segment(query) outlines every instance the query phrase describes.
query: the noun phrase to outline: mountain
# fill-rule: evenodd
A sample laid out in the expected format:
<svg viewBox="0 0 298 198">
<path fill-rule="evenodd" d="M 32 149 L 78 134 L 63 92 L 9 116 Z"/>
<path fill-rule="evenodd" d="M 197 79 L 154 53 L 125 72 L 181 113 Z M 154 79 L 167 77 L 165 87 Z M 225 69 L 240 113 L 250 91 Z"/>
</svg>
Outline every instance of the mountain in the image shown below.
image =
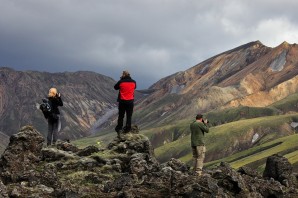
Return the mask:
<svg viewBox="0 0 298 198">
<path fill-rule="evenodd" d="M 47 123 L 42 113 L 39 109 L 39 105 L 43 98 L 47 97 L 48 91 L 51 87 L 56 87 L 62 96 L 64 106 L 59 108 L 61 113 L 62 127 L 59 137 L 62 138 L 73 139 L 90 135 L 93 131 L 92 126 L 100 127 L 104 120 L 115 112 L 116 106 L 117 91 L 113 88 L 115 81 L 111 78 L 97 73 L 84 71 L 74 72 L 54 73 L 30 71 L 18 71 L 8 68 L 2 67 L 0 70 L 0 130 L 9 136 L 19 129 L 23 125 L 32 124 L 45 135 L 47 132 Z"/>
<path fill-rule="evenodd" d="M 189 123 L 199 111 L 210 121 L 211 132 L 206 138 L 207 145 L 206 161 L 212 165 L 222 159 L 232 156 L 235 163 L 244 159 L 247 155 L 254 156 L 256 148 L 260 148 L 258 153 L 262 153 L 263 147 L 268 148 L 267 144 L 274 145 L 278 144 L 273 140 L 294 134 L 298 124 L 298 85 L 297 81 L 298 65 L 298 46 L 294 44 L 289 44 L 285 42 L 274 48 L 266 47 L 261 42 L 257 41 L 243 45 L 210 58 L 186 70 L 161 79 L 146 90 L 141 91 L 144 97 L 137 99 L 133 116 L 133 123 L 138 125 L 142 129 L 142 133 L 148 137 L 156 151 L 158 160 L 163 162 L 173 158 L 179 158 L 188 164 L 191 157 L 189 145 Z M 89 143 L 95 144 L 99 142 L 105 144 L 113 139 L 116 134 L 113 129 L 116 124 L 116 116 L 113 112 L 116 107 L 115 103 L 106 103 L 108 107 L 97 121 L 93 123 L 92 131 L 97 131 L 91 137 L 81 139 L 75 142 L 85 146 Z M 63 113 L 73 116 L 77 121 L 71 122 L 64 120 L 67 127 L 63 127 L 63 136 L 76 138 L 90 135 L 90 121 L 87 127 L 81 119 L 76 117 L 82 111 L 81 107 L 73 114 L 74 104 L 66 104 L 62 109 Z M 279 152 L 286 156 L 295 156 L 290 160 L 294 163 L 296 171 L 298 166 L 298 159 L 293 151 L 296 147 L 285 147 L 287 140 L 280 140 Z M 265 158 L 272 154 L 271 150 L 267 149 L 268 153 L 258 158 L 256 163 L 248 162 L 255 169 L 263 166 Z M 32 123 L 39 129 L 40 125 L 47 126 L 41 118 L 41 112 L 36 109 L 40 122 Z M 75 92 L 68 97 L 69 102 L 77 97 L 77 103 L 88 99 L 78 97 Z M 79 91 L 86 93 L 94 85 L 81 80 L 86 86 Z M 36 92 L 40 93 L 44 90 L 48 90 L 49 86 Z M 117 93 L 110 94 L 114 101 Z M 85 111 L 85 115 L 97 111 Z M 111 82 L 108 88 L 112 87 L 115 82 Z M 11 119 L 13 117 L 12 112 L 8 111 Z M 60 92 L 66 94 L 67 88 Z M 243 153 L 248 149 L 252 153 Z M 62 83 L 68 85 L 69 80 Z M 11 122 L 5 126 L 13 126 Z M 61 73 L 62 77 L 68 73 Z M 80 83 L 74 85 L 80 87 Z M 82 102 L 82 106 L 88 102 Z M 243 156 L 237 156 L 241 152 Z M 36 97 L 39 101 L 41 96 Z M 47 130 L 43 128 L 42 133 Z M 58 89 L 63 85 L 59 84 Z M 18 113 L 24 111 L 14 111 Z M 79 73 L 70 73 L 74 75 Z M 1 131 L 7 131 L 0 128 Z M 81 133 L 76 131 L 85 131 Z"/>
<path fill-rule="evenodd" d="M 243 45 L 210 58 L 184 71 L 173 74 L 158 81 L 149 88 L 152 93 L 142 100 L 136 105 L 134 121 L 141 127 L 146 128 L 153 126 L 160 126 L 174 123 L 181 119 L 192 118 L 199 112 L 204 113 L 215 110 L 241 106 L 258 107 L 264 107 L 274 103 L 298 91 L 298 45 L 285 42 L 274 48 L 266 47 L 261 42 L 257 41 Z"/>
<path fill-rule="evenodd" d="M 233 164 L 249 165 L 254 169 L 263 169 L 267 157 L 273 153 L 279 153 L 286 157 L 290 157 L 295 169 L 298 170 L 298 159 L 295 154 L 297 149 L 295 145 L 287 145 L 288 140 L 280 139 L 278 145 L 274 141 L 281 138 L 293 136 L 297 132 L 298 118 L 298 45 L 284 42 L 275 48 L 266 47 L 261 42 L 257 41 L 243 45 L 210 58 L 184 71 L 165 77 L 154 84 L 147 90 L 141 90 L 147 96 L 136 102 L 135 110 L 133 116 L 133 122 L 139 126 L 144 134 L 149 138 L 156 152 L 157 158 L 161 163 L 177 157 L 190 165 L 191 155 L 189 131 L 189 124 L 194 118 L 197 113 L 202 113 L 210 122 L 210 134 L 206 135 L 207 148 L 206 161 L 212 165 L 226 159 Z M 114 133 L 107 133 L 80 140 L 77 144 L 86 145 L 84 141 L 89 142 L 99 141 L 107 142 L 113 138 Z M 255 162 L 247 160 L 243 162 L 245 158 L 255 159 Z"/>
<path fill-rule="evenodd" d="M 265 47 L 261 42 L 257 41 L 243 45 L 210 58 L 185 71 L 166 77 L 157 82 L 149 88 L 152 92 L 149 96 L 140 101 L 136 108 L 134 120 L 144 131 L 156 149 L 157 159 L 163 162 L 173 158 L 178 158 L 189 164 L 191 160 L 191 150 L 189 144 L 189 124 L 197 113 L 203 113 L 209 119 L 211 127 L 210 134 L 206 135 L 207 148 L 206 161 L 212 164 L 217 163 L 224 159 L 233 160 L 238 163 L 245 157 L 255 159 L 255 163 L 246 161 L 254 169 L 264 167 L 265 159 L 274 151 L 288 157 L 290 156 L 297 170 L 298 157 L 294 157 L 297 147 L 288 145 L 284 143 L 274 149 L 269 149 L 265 144 L 277 145 L 273 141 L 279 138 L 295 134 L 298 120 L 298 46 L 294 44 L 289 44 L 285 42 L 274 48 Z M 244 152 L 251 149 L 251 153 Z M 257 147 L 268 149 L 263 150 Z M 228 156 L 238 156 L 233 158 Z M 279 142 L 288 142 L 283 140 Z"/>
</svg>

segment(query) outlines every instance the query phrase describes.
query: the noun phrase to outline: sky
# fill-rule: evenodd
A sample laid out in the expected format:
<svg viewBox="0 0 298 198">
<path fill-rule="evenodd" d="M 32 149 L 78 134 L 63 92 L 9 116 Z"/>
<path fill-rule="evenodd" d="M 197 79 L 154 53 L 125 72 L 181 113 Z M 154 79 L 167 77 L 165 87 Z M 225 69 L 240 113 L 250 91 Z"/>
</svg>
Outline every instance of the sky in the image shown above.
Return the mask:
<svg viewBox="0 0 298 198">
<path fill-rule="evenodd" d="M 123 70 L 128 70 L 132 78 L 137 81 L 138 89 L 145 89 L 162 78 L 187 69 L 215 55 L 247 43 L 258 40 L 268 47 L 275 47 L 285 41 L 291 44 L 298 42 L 298 1 L 294 0 L 0 0 L 0 67 L 8 67 L 18 70 L 25 70 L 57 72 L 93 71 L 113 78 L 118 80 Z"/>
</svg>

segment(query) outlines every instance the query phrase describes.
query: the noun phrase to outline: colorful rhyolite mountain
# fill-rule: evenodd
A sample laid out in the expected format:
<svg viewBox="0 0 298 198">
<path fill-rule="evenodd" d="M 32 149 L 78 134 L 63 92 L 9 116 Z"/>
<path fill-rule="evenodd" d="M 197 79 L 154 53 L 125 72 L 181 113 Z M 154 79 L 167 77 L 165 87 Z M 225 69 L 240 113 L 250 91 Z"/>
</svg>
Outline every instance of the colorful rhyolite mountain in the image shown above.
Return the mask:
<svg viewBox="0 0 298 198">
<path fill-rule="evenodd" d="M 137 104 L 135 122 L 141 127 L 145 128 L 167 124 L 174 123 L 181 119 L 192 118 L 199 112 L 204 113 L 217 109 L 222 109 L 231 107 L 244 106 L 265 107 L 290 95 L 298 91 L 298 45 L 285 42 L 274 48 L 266 47 L 260 41 L 252 42 L 222 53 L 208 59 L 196 65 L 185 71 L 179 72 L 158 81 L 149 88 L 153 93 L 141 101 Z"/>
</svg>

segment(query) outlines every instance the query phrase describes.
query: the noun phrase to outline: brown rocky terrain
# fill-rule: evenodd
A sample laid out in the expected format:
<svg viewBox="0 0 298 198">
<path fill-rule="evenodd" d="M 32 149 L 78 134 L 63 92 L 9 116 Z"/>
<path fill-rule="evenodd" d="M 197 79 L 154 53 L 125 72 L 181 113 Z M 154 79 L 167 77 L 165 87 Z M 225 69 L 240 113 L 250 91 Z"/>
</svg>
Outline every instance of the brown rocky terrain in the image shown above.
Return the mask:
<svg viewBox="0 0 298 198">
<path fill-rule="evenodd" d="M 9 142 L 9 136 L 8 136 L 5 134 L 1 132 L 0 133 L 0 153 L 4 153 L 3 152 L 8 144 Z"/>
<path fill-rule="evenodd" d="M 268 197 L 298 197 L 298 175 L 292 171 L 291 165 L 286 158 L 276 155 L 268 157 L 265 170 L 262 175 L 247 167 L 242 167 L 237 170 L 231 168 L 229 164 L 222 163 L 214 169 L 204 170 L 201 177 L 194 175 L 187 165 L 174 158 L 165 163 L 161 164 L 155 159 L 153 149 L 148 138 L 140 134 L 137 127 L 134 127 L 132 132 L 117 137 L 105 148 L 101 148 L 91 145 L 81 150 L 69 142 L 60 142 L 54 147 L 44 147 L 44 138 L 33 126 L 24 126 L 17 133 L 11 136 L 9 144 L 2 156 L 0 162 L 0 197 L 29 197 L 33 198 L 42 197 L 155 197 L 247 197 L 255 198 Z"/>
<path fill-rule="evenodd" d="M 0 68 L 0 131 L 9 136 L 16 132 L 21 126 L 28 123 L 33 125 L 44 134 L 47 132 L 47 124 L 39 108 L 42 98 L 47 97 L 49 88 L 56 87 L 62 96 L 64 106 L 60 108 L 62 124 L 61 128 L 60 137 L 63 138 L 73 139 L 86 136 L 92 134 L 92 128 L 94 125 L 98 127 L 104 122 L 100 119 L 104 119 L 113 113 L 113 110 L 117 107 L 116 104 L 117 93 L 113 88 L 115 81 L 111 78 L 92 72 L 73 72 L 55 73 L 28 71 L 17 71 L 7 68 Z"/>
<path fill-rule="evenodd" d="M 298 92 L 298 44 L 289 44 L 285 42 L 274 48 L 266 47 L 261 42 L 257 41 L 243 45 L 231 50 L 222 53 L 206 60 L 185 71 L 180 72 L 164 78 L 154 84 L 149 89 L 152 93 L 141 101 L 136 108 L 136 112 L 142 115 L 135 118 L 137 124 L 143 127 L 148 127 L 153 124 L 158 125 L 173 123 L 178 119 L 191 118 L 198 112 L 204 113 L 213 110 L 240 106 L 265 107 L 290 95 Z"/>
</svg>

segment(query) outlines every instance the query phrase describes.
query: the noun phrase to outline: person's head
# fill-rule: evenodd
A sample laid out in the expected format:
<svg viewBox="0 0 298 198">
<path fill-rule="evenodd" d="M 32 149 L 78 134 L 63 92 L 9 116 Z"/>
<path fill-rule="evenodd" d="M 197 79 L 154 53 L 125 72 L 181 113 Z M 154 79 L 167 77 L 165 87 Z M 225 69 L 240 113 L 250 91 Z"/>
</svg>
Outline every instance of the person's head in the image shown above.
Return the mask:
<svg viewBox="0 0 298 198">
<path fill-rule="evenodd" d="M 127 71 L 123 71 L 122 74 L 121 78 L 130 77 L 130 73 Z"/>
<path fill-rule="evenodd" d="M 198 120 L 202 121 L 203 117 L 203 115 L 201 114 L 197 114 L 196 116 L 196 120 Z"/>
<path fill-rule="evenodd" d="M 57 89 L 56 88 L 52 88 L 49 90 L 48 97 L 55 97 L 57 94 Z"/>
</svg>

